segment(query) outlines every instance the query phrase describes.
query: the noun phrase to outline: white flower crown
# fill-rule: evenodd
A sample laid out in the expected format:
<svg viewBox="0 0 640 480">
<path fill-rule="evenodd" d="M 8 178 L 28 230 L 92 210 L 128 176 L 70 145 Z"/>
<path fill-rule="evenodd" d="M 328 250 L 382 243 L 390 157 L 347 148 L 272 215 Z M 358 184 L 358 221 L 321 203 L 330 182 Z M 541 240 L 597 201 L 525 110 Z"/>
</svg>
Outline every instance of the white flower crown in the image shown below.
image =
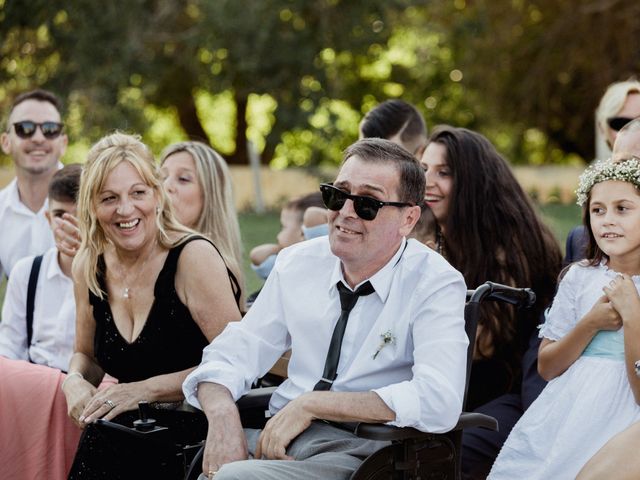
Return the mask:
<svg viewBox="0 0 640 480">
<path fill-rule="evenodd" d="M 599 161 L 587 168 L 579 178 L 579 183 L 578 188 L 575 193 L 577 194 L 577 204 L 583 206 L 586 202 L 588 198 L 588 194 L 595 184 L 605 181 L 612 180 L 629 182 L 633 184 L 636 188 L 640 188 L 640 159 L 636 156 L 631 158 L 614 162 L 610 159 L 605 161 Z"/>
</svg>

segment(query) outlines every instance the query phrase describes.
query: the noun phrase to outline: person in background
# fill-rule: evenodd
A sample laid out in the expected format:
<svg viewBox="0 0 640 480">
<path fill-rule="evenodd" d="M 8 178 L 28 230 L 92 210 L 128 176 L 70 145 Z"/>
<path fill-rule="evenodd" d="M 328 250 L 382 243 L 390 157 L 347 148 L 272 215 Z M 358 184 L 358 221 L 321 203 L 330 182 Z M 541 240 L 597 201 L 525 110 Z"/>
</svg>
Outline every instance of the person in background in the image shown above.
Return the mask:
<svg viewBox="0 0 640 480">
<path fill-rule="evenodd" d="M 132 425 L 139 401 L 148 401 L 152 408 L 151 416 L 171 428 L 175 438 L 186 443 L 201 438 L 206 428 L 197 416 L 181 416 L 174 410 L 183 400 L 181 385 L 185 377 L 200 361 L 203 349 L 229 322 L 241 319 L 239 284 L 210 240 L 181 225 L 175 218 L 151 151 L 137 137 L 117 132 L 100 139 L 90 150 L 83 170 L 78 200 L 78 214 L 82 235 L 82 245 L 73 263 L 74 289 L 77 313 L 75 350 L 63 388 L 67 401 L 69 416 L 84 429 L 69 478 L 173 478 L 182 467 L 175 464 L 165 466 L 152 455 L 144 457 L 138 449 L 124 448 L 105 437 L 95 421 L 101 419 Z M 100 390 L 96 388 L 106 372 L 120 382 Z"/>
<path fill-rule="evenodd" d="M 3 274 L 8 276 L 18 260 L 28 255 L 39 255 L 55 245 L 54 238 L 46 218 L 48 186 L 54 173 L 62 166 L 60 160 L 64 153 L 68 142 L 67 137 L 63 132 L 64 127 L 61 118 L 61 102 L 53 93 L 43 90 L 33 90 L 18 95 L 13 102 L 6 122 L 5 131 L 0 134 L 0 143 L 3 152 L 12 157 L 16 176 L 0 193 L 0 230 L 2 237 L 0 244 L 0 279 Z"/>
<path fill-rule="evenodd" d="M 17 360 L 24 360 L 66 371 L 72 354 L 75 335 L 75 303 L 73 299 L 73 283 L 71 277 L 71 265 L 73 258 L 60 251 L 56 247 L 52 247 L 39 257 L 27 257 L 18 261 L 8 282 L 2 313 L 3 320 L 0 324 L 0 355 Z M 56 172 L 49 187 L 48 206 L 45 215 L 52 230 L 56 227 L 63 214 L 75 215 L 81 168 L 80 164 L 71 164 Z M 27 318 L 29 282 L 32 271 L 35 276 L 29 326 Z M 28 329 L 32 329 L 32 338 L 28 341 Z M 33 266 L 36 258 L 38 258 L 38 270 Z"/>
<path fill-rule="evenodd" d="M 414 238 L 435 251 L 437 247 L 437 237 L 438 225 L 435 216 L 429 207 L 423 204 L 421 207 L 421 215 L 416 225 L 410 234 L 408 238 Z"/>
<path fill-rule="evenodd" d="M 302 224 L 302 230 L 304 239 L 307 240 L 321 236 L 328 235 L 328 213 L 326 207 L 321 207 L 311 206 L 306 209 L 303 215 Z"/>
<path fill-rule="evenodd" d="M 41 256 L 23 258 L 16 263 L 8 282 L 0 327 L 0 438 L 0 464 L 5 478 L 19 479 L 36 478 L 45 470 L 49 479 L 60 480 L 66 479 L 82 431 L 68 418 L 65 399 L 61 389 L 73 350 L 75 334 L 75 306 L 71 273 L 72 257 L 52 246 Z M 53 231 L 64 213 L 75 216 L 81 169 L 79 164 L 72 164 L 56 171 L 49 186 L 46 217 Z"/>
<path fill-rule="evenodd" d="M 479 321 L 466 408 L 498 418 L 500 430 L 496 432 L 479 428 L 466 429 L 463 434 L 462 468 L 465 478 L 477 479 L 485 477 L 510 430 L 544 386 L 544 382 L 537 373 L 537 326 L 544 310 L 554 296 L 556 279 L 561 267 L 561 251 L 552 233 L 541 220 L 528 196 L 517 181 L 508 164 L 485 137 L 467 129 L 442 126 L 433 131 L 422 159 L 426 180 L 425 202 L 431 209 L 437 221 L 436 249 L 456 268 L 463 273 L 468 288 L 474 289 L 488 280 L 512 286 L 533 288 L 538 300 L 532 309 L 517 311 L 507 305 L 488 304 L 483 307 Z"/>
<path fill-rule="evenodd" d="M 210 479 L 348 479 L 366 455 L 388 443 L 357 438 L 347 425 L 332 422 L 362 421 L 414 427 L 424 431 L 442 432 L 454 427 L 460 414 L 465 381 L 467 339 L 464 329 L 464 308 L 466 289 L 462 277 L 441 256 L 413 239 L 405 240 L 421 213 L 418 204 L 424 197 L 424 177 L 417 162 L 406 150 L 384 139 L 362 139 L 347 149 L 335 183 L 320 185 L 324 201 L 329 211 L 329 236 L 298 243 L 281 252 L 260 296 L 241 322 L 230 325 L 204 352 L 202 364 L 186 379 L 183 388 L 188 401 L 204 411 L 210 424 L 203 459 L 203 475 Z M 235 401 L 287 348 L 293 348 L 288 377 L 271 396 L 271 417 L 262 431 L 243 431 Z M 245 462 L 249 452 L 256 459 Z"/>
<path fill-rule="evenodd" d="M 614 83 L 609 86 L 601 99 L 595 114 L 596 130 L 596 159 L 608 159 L 613 155 L 612 151 L 619 135 L 627 124 L 640 117 L 640 82 L 634 79 Z M 583 226 L 579 225 L 573 228 L 568 235 L 566 241 L 564 264 L 565 265 L 584 259 L 588 235 Z"/>
<path fill-rule="evenodd" d="M 640 157 L 640 118 L 638 118 L 629 123 L 619 132 L 614 145 L 612 156 L 612 161 L 617 161 L 623 159 L 627 159 L 631 157 Z"/>
<path fill-rule="evenodd" d="M 163 151 L 160 163 L 164 186 L 171 201 L 176 217 L 180 223 L 208 237 L 219 250 L 229 268 L 237 279 L 242 292 L 240 303 L 244 312 L 245 297 L 244 278 L 242 267 L 242 245 L 238 218 L 234 201 L 231 175 L 224 159 L 211 147 L 200 142 L 190 141 L 172 144 Z"/>
<path fill-rule="evenodd" d="M 403 147 L 419 161 L 427 144 L 427 129 L 424 119 L 418 110 L 412 105 L 402 100 L 395 99 L 385 101 L 375 107 L 365 115 L 359 127 L 359 138 L 381 138 L 386 139 Z"/>
<path fill-rule="evenodd" d="M 262 244 L 255 247 L 251 250 L 250 255 L 251 265 L 256 274 L 262 278 L 266 279 L 274 265 L 277 254 L 283 249 L 301 241 L 305 240 L 303 229 L 303 221 L 306 211 L 312 207 L 320 208 L 325 211 L 324 218 L 326 218 L 326 209 L 323 208 L 322 197 L 320 192 L 314 192 L 288 201 L 282 209 L 280 216 L 281 229 L 277 236 L 277 243 Z M 308 222 L 312 221 L 308 215 Z"/>
<path fill-rule="evenodd" d="M 640 81 L 633 79 L 613 83 L 608 86 L 600 101 L 595 113 L 596 131 L 596 158 L 602 160 L 610 158 L 618 132 L 628 123 L 632 120 L 640 117 Z"/>
</svg>

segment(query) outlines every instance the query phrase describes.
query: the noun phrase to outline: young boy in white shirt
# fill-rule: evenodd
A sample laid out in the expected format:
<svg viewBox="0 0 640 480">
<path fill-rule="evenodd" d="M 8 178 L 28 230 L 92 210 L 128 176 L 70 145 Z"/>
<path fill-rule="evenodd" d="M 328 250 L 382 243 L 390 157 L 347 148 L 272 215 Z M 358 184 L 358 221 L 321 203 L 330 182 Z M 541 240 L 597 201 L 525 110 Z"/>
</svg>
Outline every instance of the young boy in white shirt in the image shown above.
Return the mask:
<svg viewBox="0 0 640 480">
<path fill-rule="evenodd" d="M 75 332 L 75 305 L 71 275 L 72 257 L 53 247 L 42 254 L 39 272 L 35 267 L 34 261 L 39 257 L 27 257 L 20 260 L 12 270 L 7 286 L 0 325 L 0 355 L 17 360 L 25 360 L 66 371 L 73 351 Z M 52 231 L 57 227 L 63 214 L 67 213 L 76 216 L 76 198 L 80 180 L 81 168 L 80 164 L 70 164 L 56 172 L 49 186 L 48 195 L 49 201 L 46 216 Z M 28 306 L 30 289 L 32 298 L 30 309 Z"/>
</svg>

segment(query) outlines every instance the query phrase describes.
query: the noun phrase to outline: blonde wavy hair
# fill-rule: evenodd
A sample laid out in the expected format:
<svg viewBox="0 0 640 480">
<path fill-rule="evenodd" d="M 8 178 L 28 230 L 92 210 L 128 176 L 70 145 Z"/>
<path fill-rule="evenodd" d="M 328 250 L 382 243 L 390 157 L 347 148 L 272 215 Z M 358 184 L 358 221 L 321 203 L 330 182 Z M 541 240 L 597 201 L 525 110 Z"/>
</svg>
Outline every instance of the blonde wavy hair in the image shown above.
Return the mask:
<svg viewBox="0 0 640 480">
<path fill-rule="evenodd" d="M 203 207 L 196 225 L 192 227 L 198 232 L 208 237 L 218 248 L 227 266 L 237 278 L 241 288 L 240 306 L 244 305 L 245 296 L 241 237 L 237 213 L 235 207 L 231 177 L 230 172 L 224 159 L 213 149 L 204 143 L 193 141 L 175 143 L 166 148 L 162 154 L 160 164 L 163 165 L 168 157 L 179 152 L 186 152 L 191 156 L 195 164 L 198 180 L 203 193 Z"/>
<path fill-rule="evenodd" d="M 170 233 L 182 233 L 182 237 L 196 232 L 181 225 L 176 219 L 162 184 L 160 175 L 153 154 L 137 135 L 129 135 L 117 131 L 102 138 L 90 149 L 81 177 L 77 209 L 81 235 L 81 244 L 77 257 L 82 261 L 83 269 L 82 274 L 91 292 L 103 300 L 107 294 L 101 290 L 98 280 L 98 259 L 110 242 L 96 217 L 97 198 L 109 174 L 122 162 L 129 162 L 136 170 L 145 183 L 153 189 L 157 202 L 155 221 L 157 228 L 157 242 L 166 249 L 176 246 Z"/>
</svg>

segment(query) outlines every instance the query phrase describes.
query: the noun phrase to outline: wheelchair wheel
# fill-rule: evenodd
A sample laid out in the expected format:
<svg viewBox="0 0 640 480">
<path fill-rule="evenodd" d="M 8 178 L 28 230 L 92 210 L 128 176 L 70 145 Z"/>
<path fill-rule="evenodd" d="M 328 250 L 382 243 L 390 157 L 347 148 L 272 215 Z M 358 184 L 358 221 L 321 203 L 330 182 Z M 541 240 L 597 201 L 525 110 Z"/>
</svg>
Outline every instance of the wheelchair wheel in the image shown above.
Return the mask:
<svg viewBox="0 0 640 480">
<path fill-rule="evenodd" d="M 373 454 L 366 458 L 364 462 L 360 466 L 351 476 L 349 480 L 389 480 L 394 479 L 394 470 L 393 453 L 394 447 L 390 445 L 377 451 Z"/>
<path fill-rule="evenodd" d="M 184 480 L 197 480 L 198 476 L 202 473 L 202 461 L 204 449 L 203 445 L 198 451 L 192 460 L 190 464 L 186 474 Z"/>
</svg>

